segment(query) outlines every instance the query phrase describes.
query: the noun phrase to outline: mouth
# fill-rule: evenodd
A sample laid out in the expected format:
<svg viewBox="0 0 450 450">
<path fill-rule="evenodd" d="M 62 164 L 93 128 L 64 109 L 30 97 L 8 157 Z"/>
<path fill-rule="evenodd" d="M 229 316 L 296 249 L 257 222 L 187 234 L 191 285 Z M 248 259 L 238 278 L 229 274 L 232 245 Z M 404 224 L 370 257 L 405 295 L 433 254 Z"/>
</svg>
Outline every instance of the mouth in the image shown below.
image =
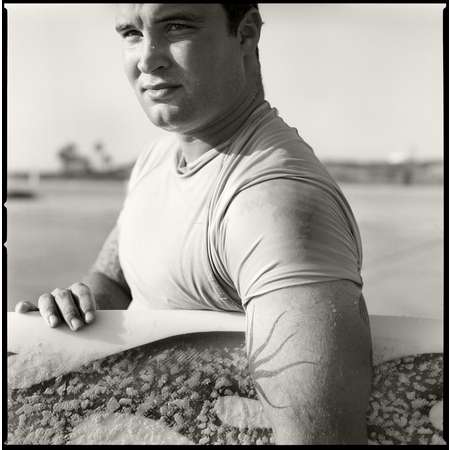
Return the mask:
<svg viewBox="0 0 450 450">
<path fill-rule="evenodd" d="M 160 84 L 150 85 L 150 84 L 141 86 L 141 90 L 143 97 L 148 97 L 153 100 L 165 100 L 172 96 L 177 90 L 181 88 L 181 85 L 178 85 L 166 83 L 158 83 Z"/>
</svg>

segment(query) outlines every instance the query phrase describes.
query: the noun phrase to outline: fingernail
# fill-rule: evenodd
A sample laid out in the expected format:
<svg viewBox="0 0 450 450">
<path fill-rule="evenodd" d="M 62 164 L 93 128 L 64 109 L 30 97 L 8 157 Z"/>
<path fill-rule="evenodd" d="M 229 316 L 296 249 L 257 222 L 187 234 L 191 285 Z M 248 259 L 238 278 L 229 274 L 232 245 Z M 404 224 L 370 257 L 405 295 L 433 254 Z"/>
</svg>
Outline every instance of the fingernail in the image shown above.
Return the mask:
<svg viewBox="0 0 450 450">
<path fill-rule="evenodd" d="M 17 303 L 15 307 L 15 312 L 21 313 L 25 313 L 31 311 L 29 310 L 33 310 L 32 305 L 29 304 L 31 303 L 24 301 Z"/>
<path fill-rule="evenodd" d="M 58 321 L 57 317 L 54 315 L 50 315 L 48 320 L 51 327 L 55 327 L 57 325 Z"/>
<path fill-rule="evenodd" d="M 85 313 L 85 319 L 86 323 L 90 323 L 94 320 L 95 316 L 94 316 L 93 312 L 89 311 Z"/>
<path fill-rule="evenodd" d="M 24 302 L 20 302 L 16 304 L 15 308 L 15 312 L 18 313 L 23 313 L 25 309 L 26 310 Z"/>
<path fill-rule="evenodd" d="M 83 326 L 83 324 L 79 319 L 75 318 L 74 318 L 70 321 L 73 330 L 77 330 Z"/>
</svg>

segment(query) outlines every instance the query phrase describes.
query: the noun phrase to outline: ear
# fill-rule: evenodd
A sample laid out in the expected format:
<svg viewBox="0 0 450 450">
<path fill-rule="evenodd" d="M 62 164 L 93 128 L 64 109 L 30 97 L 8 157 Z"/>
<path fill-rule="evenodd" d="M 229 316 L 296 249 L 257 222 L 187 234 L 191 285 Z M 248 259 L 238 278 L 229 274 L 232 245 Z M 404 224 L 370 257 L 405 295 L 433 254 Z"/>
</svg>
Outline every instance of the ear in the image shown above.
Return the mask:
<svg viewBox="0 0 450 450">
<path fill-rule="evenodd" d="M 262 20 L 259 11 L 255 8 L 251 8 L 242 19 L 237 31 L 240 40 L 240 44 L 244 54 L 250 55 L 255 53 L 258 46 L 262 24 Z"/>
</svg>

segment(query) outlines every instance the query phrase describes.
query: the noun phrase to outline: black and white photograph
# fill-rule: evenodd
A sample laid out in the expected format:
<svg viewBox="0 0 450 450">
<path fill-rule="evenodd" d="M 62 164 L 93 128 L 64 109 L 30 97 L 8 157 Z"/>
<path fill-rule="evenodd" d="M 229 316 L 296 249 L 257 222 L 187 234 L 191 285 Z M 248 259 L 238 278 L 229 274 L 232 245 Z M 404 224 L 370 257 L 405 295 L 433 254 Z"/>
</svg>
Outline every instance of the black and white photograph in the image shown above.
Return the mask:
<svg viewBox="0 0 450 450">
<path fill-rule="evenodd" d="M 445 206 L 448 94 L 448 3 L 20 3 L 3 3 L 3 204 L 3 250 L 4 404 L 3 444 L 18 445 L 448 445 L 448 379 L 444 335 L 448 301 L 445 297 Z"/>
</svg>

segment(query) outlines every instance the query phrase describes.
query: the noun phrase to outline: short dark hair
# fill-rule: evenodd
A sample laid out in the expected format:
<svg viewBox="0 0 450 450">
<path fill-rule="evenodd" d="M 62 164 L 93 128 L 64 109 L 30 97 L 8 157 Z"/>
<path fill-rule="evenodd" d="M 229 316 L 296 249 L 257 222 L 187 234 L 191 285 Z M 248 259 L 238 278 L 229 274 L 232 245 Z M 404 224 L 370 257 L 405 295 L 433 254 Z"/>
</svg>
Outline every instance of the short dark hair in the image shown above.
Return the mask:
<svg viewBox="0 0 450 450">
<path fill-rule="evenodd" d="M 228 26 L 230 33 L 236 35 L 238 27 L 241 21 L 247 12 L 252 8 L 258 9 L 258 3 L 221 3 L 226 13 L 228 21 Z"/>
<path fill-rule="evenodd" d="M 258 3 L 221 3 L 226 13 L 228 21 L 228 27 L 229 31 L 232 35 L 236 35 L 240 23 L 245 15 L 251 8 L 255 8 L 259 11 Z M 259 64 L 259 48 L 256 49 L 256 55 Z"/>
</svg>

